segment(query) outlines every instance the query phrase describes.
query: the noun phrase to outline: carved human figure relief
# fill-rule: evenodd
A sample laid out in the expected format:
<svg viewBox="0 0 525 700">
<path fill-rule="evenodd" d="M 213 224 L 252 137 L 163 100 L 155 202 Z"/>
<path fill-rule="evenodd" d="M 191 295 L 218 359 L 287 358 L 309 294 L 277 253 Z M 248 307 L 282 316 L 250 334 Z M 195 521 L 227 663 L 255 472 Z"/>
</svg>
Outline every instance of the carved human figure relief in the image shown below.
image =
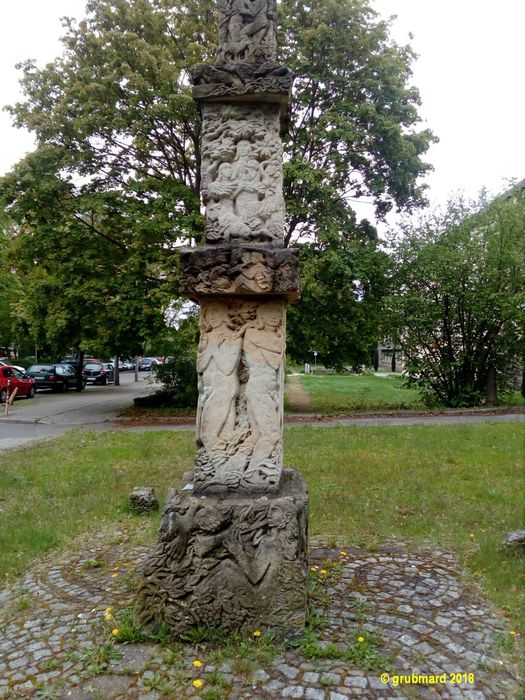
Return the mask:
<svg viewBox="0 0 525 700">
<path fill-rule="evenodd" d="M 239 390 L 239 376 L 238 371 L 242 348 L 242 337 L 240 333 L 231 329 L 228 324 L 228 306 L 220 301 L 211 301 L 203 305 L 201 319 L 201 335 L 197 359 L 197 369 L 199 381 L 199 396 L 197 416 L 197 433 L 198 441 L 205 449 L 210 459 L 215 461 L 216 466 L 225 459 L 225 448 L 235 423 L 235 403 Z"/>
<path fill-rule="evenodd" d="M 247 251 L 243 254 L 240 262 L 231 269 L 232 275 L 235 275 L 234 285 L 245 290 L 257 293 L 263 293 L 271 290 L 273 281 L 273 275 L 267 264 L 263 252 Z"/>
<path fill-rule="evenodd" d="M 284 350 L 284 337 L 283 333 L 284 309 L 283 301 L 261 303 L 257 310 L 256 326 L 246 330 L 243 347 L 243 358 L 248 370 L 248 379 L 246 385 L 246 399 L 249 419 L 254 446 L 245 478 L 265 468 L 273 469 L 275 465 L 276 449 L 280 449 L 281 433 L 282 397 L 281 393 Z"/>
<path fill-rule="evenodd" d="M 215 66 L 226 68 L 230 65 L 245 61 L 254 53 L 263 48 L 267 58 L 275 58 L 276 52 L 275 24 L 276 12 L 276 5 L 275 0 L 219 0 L 219 43 L 220 49 Z"/>
<path fill-rule="evenodd" d="M 197 441 L 199 448 L 196 463 L 195 483 L 198 489 L 212 491 L 218 488 L 277 488 L 282 468 L 282 386 L 285 339 L 284 334 L 285 301 L 274 301 L 258 303 L 236 300 L 227 304 L 223 301 L 203 302 L 202 331 L 203 337 L 198 353 L 199 395 L 197 422 Z M 268 271 L 259 252 L 251 251 L 249 260 L 243 255 L 238 265 L 241 275 L 243 265 L 247 265 L 245 285 L 263 285 Z M 257 282 L 250 279 L 250 275 L 260 276 Z"/>
<path fill-rule="evenodd" d="M 203 200 L 206 207 L 206 237 L 208 243 L 236 241 L 267 242 L 282 245 L 284 230 L 284 200 L 282 194 L 282 146 L 279 134 L 279 114 L 277 106 L 263 105 L 255 111 L 246 105 L 218 105 L 203 105 L 202 172 L 202 186 Z"/>
</svg>

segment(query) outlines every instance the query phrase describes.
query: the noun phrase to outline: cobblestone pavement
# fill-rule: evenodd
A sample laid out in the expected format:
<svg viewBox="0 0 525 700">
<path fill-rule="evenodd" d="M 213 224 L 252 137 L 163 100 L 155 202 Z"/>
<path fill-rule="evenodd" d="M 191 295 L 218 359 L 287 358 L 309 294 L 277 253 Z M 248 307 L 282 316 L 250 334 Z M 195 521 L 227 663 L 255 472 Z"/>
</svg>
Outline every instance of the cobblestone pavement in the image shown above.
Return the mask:
<svg viewBox="0 0 525 700">
<path fill-rule="evenodd" d="M 367 645 L 391 664 L 379 670 L 364 671 L 365 664 L 333 658 L 312 659 L 301 649 L 288 649 L 265 663 L 249 664 L 237 657 L 224 660 L 191 645 L 170 653 L 154 642 L 111 646 L 111 624 L 103 619 L 132 604 L 139 567 L 147 548 L 124 543 L 111 547 L 97 547 L 96 540 L 89 552 L 60 559 L 27 575 L 20 585 L 0 592 L 0 698 L 32 697 L 50 700 L 61 698 L 79 700 L 189 698 L 206 700 L 252 698 L 303 698 L 307 700 L 342 700 L 346 698 L 514 698 L 519 686 L 514 670 L 503 650 L 518 646 L 505 620 L 497 618 L 465 585 L 454 557 L 446 552 L 415 551 L 395 548 L 372 552 L 360 549 L 337 550 L 315 549 L 311 551 L 313 572 L 323 596 L 316 598 L 323 607 L 327 622 L 320 629 L 320 649 L 331 643 L 348 649 L 349 640 L 362 651 Z M 437 675 L 426 684 L 395 684 L 396 676 Z M 474 680 L 461 676 L 454 685 L 451 674 L 473 674 Z M 203 662 L 199 669 L 192 663 L 196 658 Z M 117 649 L 121 654 L 107 654 L 107 650 Z M 373 647 L 374 634 L 381 639 Z M 387 668 L 389 677 L 380 678 Z"/>
</svg>

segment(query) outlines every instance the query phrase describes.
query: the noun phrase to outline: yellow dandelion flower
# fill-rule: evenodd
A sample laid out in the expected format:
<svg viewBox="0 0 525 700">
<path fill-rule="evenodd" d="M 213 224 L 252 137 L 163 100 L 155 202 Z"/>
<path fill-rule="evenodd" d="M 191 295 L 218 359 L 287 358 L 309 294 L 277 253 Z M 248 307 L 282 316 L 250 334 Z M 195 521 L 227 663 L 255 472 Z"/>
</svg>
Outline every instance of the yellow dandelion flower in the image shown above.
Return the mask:
<svg viewBox="0 0 525 700">
<path fill-rule="evenodd" d="M 469 537 L 472 539 L 474 539 L 475 536 L 474 533 L 469 533 Z"/>
<path fill-rule="evenodd" d="M 313 566 L 309 569 L 313 572 L 317 571 L 318 569 L 318 567 L 317 566 Z"/>
<path fill-rule="evenodd" d="M 119 575 L 119 573 L 113 573 L 112 576 L 114 578 L 118 577 Z"/>
<path fill-rule="evenodd" d="M 113 619 L 113 615 L 112 617 L 111 613 L 106 613 L 105 616 L 104 615 L 106 621 L 109 621 Z"/>
<path fill-rule="evenodd" d="M 203 667 L 201 666 L 203 665 L 202 662 L 200 660 L 197 659 L 193 661 L 193 666 L 197 668 Z"/>
<path fill-rule="evenodd" d="M 348 552 L 346 551 L 340 551 L 340 555 L 343 556 L 348 556 Z"/>
<path fill-rule="evenodd" d="M 363 643 L 365 640 L 366 639 L 362 636 L 360 636 L 357 638 L 357 642 L 359 643 Z"/>
<path fill-rule="evenodd" d="M 255 637 L 259 637 L 263 634 L 262 633 L 260 630 L 256 630 L 253 632 L 253 636 Z"/>
<path fill-rule="evenodd" d="M 119 634 L 119 630 L 118 628 L 114 628 L 111 633 L 113 634 L 111 635 L 117 636 Z"/>
<path fill-rule="evenodd" d="M 515 636 L 517 636 L 517 632 L 513 630 L 511 630 L 510 633 L 510 635 Z"/>
<path fill-rule="evenodd" d="M 195 679 L 193 682 L 193 687 L 197 688 L 198 689 L 202 687 L 203 685 L 203 681 L 200 679 Z"/>
<path fill-rule="evenodd" d="M 109 607 L 107 607 L 105 611 L 106 613 L 110 613 L 113 609 L 111 606 Z"/>
<path fill-rule="evenodd" d="M 320 574 L 326 575 L 329 572 L 325 569 L 321 569 L 320 572 Z"/>
</svg>

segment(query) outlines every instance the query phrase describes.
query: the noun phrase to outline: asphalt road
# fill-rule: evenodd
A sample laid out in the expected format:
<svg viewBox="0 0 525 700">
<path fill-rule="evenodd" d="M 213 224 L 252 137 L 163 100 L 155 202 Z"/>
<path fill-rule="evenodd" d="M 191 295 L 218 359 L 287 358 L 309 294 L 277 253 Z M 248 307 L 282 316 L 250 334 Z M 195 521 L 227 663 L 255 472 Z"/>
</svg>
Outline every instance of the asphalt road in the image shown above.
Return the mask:
<svg viewBox="0 0 525 700">
<path fill-rule="evenodd" d="M 23 398 L 16 400 L 10 409 L 7 418 L 4 414 L 5 405 L 0 405 L 0 452 L 38 440 L 49 438 L 75 428 L 104 429 L 115 420 L 123 409 L 131 405 L 135 397 L 148 394 L 158 386 L 153 382 L 149 373 L 139 373 L 139 381 L 134 383 L 134 373 L 121 373 L 121 387 L 88 385 L 84 392 L 78 393 L 73 390 L 57 394 L 44 390 L 38 391 L 34 399 L 30 400 Z"/>
<path fill-rule="evenodd" d="M 122 373 L 120 387 L 88 386 L 84 392 L 78 393 L 72 390 L 59 394 L 54 394 L 48 391 L 39 391 L 33 400 L 18 399 L 10 410 L 8 418 L 4 416 L 4 406 L 0 405 L 0 452 L 56 436 L 75 428 L 86 428 L 92 430 L 128 427 L 113 424 L 123 409 L 132 404 L 133 398 L 151 393 L 157 386 L 149 373 L 139 373 L 139 383 L 134 383 L 134 373 Z M 318 427 L 326 427 L 354 425 L 370 425 L 374 426 L 424 424 L 449 424 L 491 422 L 525 421 L 525 414 L 504 414 L 403 416 L 335 417 L 329 419 L 321 417 L 304 420 L 304 416 L 290 416 L 288 425 L 297 426 L 306 425 Z M 176 425 L 130 425 L 129 429 L 139 431 L 174 430 L 194 430 L 194 422 L 190 419 L 187 423 Z"/>
</svg>

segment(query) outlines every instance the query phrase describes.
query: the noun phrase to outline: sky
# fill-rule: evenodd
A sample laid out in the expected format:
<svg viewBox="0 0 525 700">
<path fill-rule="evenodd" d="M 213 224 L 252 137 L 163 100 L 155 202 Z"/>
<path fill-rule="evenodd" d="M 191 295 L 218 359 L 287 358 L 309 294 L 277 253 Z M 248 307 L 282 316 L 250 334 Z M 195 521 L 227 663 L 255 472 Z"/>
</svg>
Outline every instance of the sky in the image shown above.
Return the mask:
<svg viewBox="0 0 525 700">
<path fill-rule="evenodd" d="M 422 100 L 420 111 L 423 128 L 429 127 L 441 140 L 426 153 L 426 160 L 432 163 L 434 170 L 425 180 L 429 186 L 427 195 L 432 205 L 443 203 L 449 195 L 459 190 L 474 198 L 483 186 L 495 194 L 506 189 L 508 180 L 525 178 L 525 91 L 523 87 L 523 28 L 525 24 L 525 2 L 520 0 L 370 0 L 381 16 L 397 15 L 391 34 L 398 43 L 410 43 L 419 56 L 413 67 L 413 84 L 419 88 Z M 20 97 L 16 63 L 27 58 L 35 59 L 40 67 L 62 53 L 59 37 L 64 33 L 59 18 L 65 15 L 82 18 L 86 0 L 0 0 L 0 25 L 4 29 L 0 47 L 0 105 L 15 103 Z M 0 111 L 0 176 L 35 146 L 31 134 L 12 127 L 10 115 Z"/>
</svg>

